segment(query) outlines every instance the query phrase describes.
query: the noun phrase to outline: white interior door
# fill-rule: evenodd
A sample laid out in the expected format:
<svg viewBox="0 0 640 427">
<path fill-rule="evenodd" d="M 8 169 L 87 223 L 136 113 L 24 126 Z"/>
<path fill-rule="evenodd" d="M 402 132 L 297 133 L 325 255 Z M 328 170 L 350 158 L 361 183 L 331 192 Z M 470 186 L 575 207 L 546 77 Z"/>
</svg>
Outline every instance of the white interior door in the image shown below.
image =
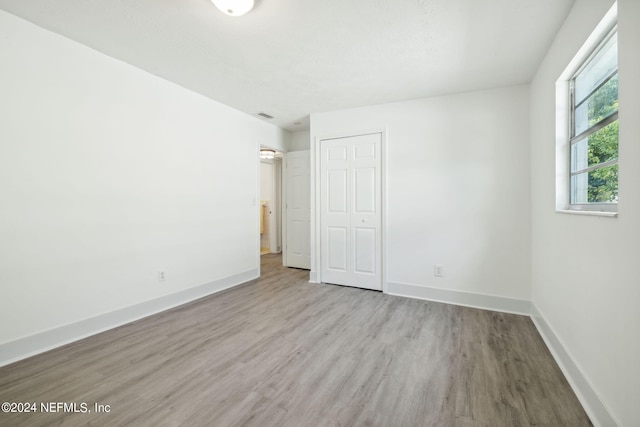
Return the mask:
<svg viewBox="0 0 640 427">
<path fill-rule="evenodd" d="M 320 142 L 321 208 L 321 238 L 321 282 L 345 285 L 377 290 L 382 290 L 381 253 L 381 133 L 323 140 Z"/>
<path fill-rule="evenodd" d="M 310 269 L 310 151 L 288 152 L 286 156 L 286 249 L 285 266 Z"/>
</svg>

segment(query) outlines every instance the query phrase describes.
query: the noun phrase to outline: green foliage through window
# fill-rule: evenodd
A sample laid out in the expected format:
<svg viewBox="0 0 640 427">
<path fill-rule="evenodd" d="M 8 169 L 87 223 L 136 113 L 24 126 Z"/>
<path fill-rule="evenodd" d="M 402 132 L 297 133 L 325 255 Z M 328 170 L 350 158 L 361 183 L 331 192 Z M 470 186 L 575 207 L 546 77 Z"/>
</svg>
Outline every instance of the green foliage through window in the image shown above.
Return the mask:
<svg viewBox="0 0 640 427">
<path fill-rule="evenodd" d="M 617 63 L 617 41 L 615 33 L 606 43 L 604 47 L 580 73 L 573 79 L 574 101 L 572 112 L 573 123 L 571 147 L 571 203 L 577 204 L 600 203 L 618 203 L 618 86 Z M 582 99 L 576 100 L 576 93 L 579 93 Z M 601 64 L 596 61 L 606 62 Z"/>
</svg>

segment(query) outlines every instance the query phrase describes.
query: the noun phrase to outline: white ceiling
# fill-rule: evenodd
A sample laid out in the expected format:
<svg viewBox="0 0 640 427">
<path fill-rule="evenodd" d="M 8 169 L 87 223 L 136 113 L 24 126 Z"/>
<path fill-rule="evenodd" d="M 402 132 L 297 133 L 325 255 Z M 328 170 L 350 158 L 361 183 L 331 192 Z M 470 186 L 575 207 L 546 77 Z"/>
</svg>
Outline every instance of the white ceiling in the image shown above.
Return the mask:
<svg viewBox="0 0 640 427">
<path fill-rule="evenodd" d="M 249 114 L 264 112 L 276 117 L 269 122 L 290 130 L 308 129 L 308 115 L 312 113 L 438 95 L 519 84 L 529 82 L 575 0 L 257 0 L 255 9 L 243 17 L 231 17 L 221 14 L 209 0 L 0 0 L 0 8 L 34 23 Z"/>
</svg>

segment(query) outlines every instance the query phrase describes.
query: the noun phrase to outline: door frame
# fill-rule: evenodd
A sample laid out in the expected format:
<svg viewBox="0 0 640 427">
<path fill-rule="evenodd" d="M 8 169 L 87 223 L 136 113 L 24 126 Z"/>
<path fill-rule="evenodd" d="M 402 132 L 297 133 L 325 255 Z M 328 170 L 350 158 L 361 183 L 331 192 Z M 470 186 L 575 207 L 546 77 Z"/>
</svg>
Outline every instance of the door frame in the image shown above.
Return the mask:
<svg viewBox="0 0 640 427">
<path fill-rule="evenodd" d="M 262 275 L 261 266 L 261 253 L 260 214 L 261 186 L 262 182 L 261 177 L 261 166 L 262 160 L 260 157 L 260 149 L 264 148 L 273 150 L 281 154 L 279 172 L 275 166 L 275 162 L 273 162 L 274 168 L 273 178 L 274 180 L 274 191 L 279 192 L 280 201 L 276 204 L 280 212 L 280 250 L 283 251 L 283 235 L 286 231 L 283 223 L 284 219 L 282 215 L 282 209 L 283 201 L 286 196 L 286 189 L 283 183 L 283 166 L 286 153 L 284 149 L 258 143 L 255 156 L 256 174 L 256 196 L 253 200 L 253 206 L 256 207 L 255 212 L 255 226 L 256 244 L 257 250 L 253 251 L 257 262 L 258 277 Z"/>
<path fill-rule="evenodd" d="M 282 262 L 285 267 L 287 264 L 287 228 L 286 224 L 288 219 L 287 216 L 286 207 L 288 194 L 287 179 L 287 154 L 289 153 L 284 153 L 282 158 L 281 177 L 281 198 L 280 202 L 281 216 L 281 240 Z"/>
<path fill-rule="evenodd" d="M 283 157 L 270 160 L 260 159 L 260 193 L 258 199 L 262 202 L 262 169 L 263 165 L 269 165 L 273 169 L 270 177 L 272 185 L 271 191 L 272 195 L 270 202 L 270 210 L 275 213 L 269 215 L 269 247 L 270 253 L 279 253 L 282 249 L 283 244 L 282 239 L 282 213 L 281 209 L 283 188 L 282 183 L 282 169 Z M 283 155 L 285 153 L 277 152 Z"/>
<path fill-rule="evenodd" d="M 387 184 L 386 142 L 388 133 L 387 128 L 379 129 L 342 132 L 330 135 L 312 137 L 311 158 L 311 172 L 310 176 L 312 193 L 311 202 L 311 262 L 310 283 L 323 283 L 322 276 L 321 226 L 320 222 L 321 214 L 321 162 L 320 151 L 322 141 L 373 134 L 381 134 L 381 187 L 380 191 L 381 201 L 381 262 L 382 292 L 388 294 L 387 277 L 387 246 L 386 242 L 387 226 L 387 196 L 386 192 Z"/>
</svg>

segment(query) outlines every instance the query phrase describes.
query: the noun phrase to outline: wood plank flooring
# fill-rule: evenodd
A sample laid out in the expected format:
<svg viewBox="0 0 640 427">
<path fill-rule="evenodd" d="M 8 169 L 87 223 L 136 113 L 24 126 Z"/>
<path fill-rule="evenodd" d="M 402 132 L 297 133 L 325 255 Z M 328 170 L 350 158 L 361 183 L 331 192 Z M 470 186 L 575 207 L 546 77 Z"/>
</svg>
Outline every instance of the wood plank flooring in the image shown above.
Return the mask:
<svg viewBox="0 0 640 427">
<path fill-rule="evenodd" d="M 85 402 L 90 413 L 0 413 L 0 426 L 98 425 L 119 426 L 457 426 L 588 426 L 592 425 L 528 317 L 389 296 L 376 292 L 336 286 L 307 284 L 308 271 L 283 268 L 279 255 L 264 255 L 261 279 L 16 363 L 0 368 L 0 402 Z M 110 413 L 95 413 L 94 403 L 109 405 Z"/>
</svg>

